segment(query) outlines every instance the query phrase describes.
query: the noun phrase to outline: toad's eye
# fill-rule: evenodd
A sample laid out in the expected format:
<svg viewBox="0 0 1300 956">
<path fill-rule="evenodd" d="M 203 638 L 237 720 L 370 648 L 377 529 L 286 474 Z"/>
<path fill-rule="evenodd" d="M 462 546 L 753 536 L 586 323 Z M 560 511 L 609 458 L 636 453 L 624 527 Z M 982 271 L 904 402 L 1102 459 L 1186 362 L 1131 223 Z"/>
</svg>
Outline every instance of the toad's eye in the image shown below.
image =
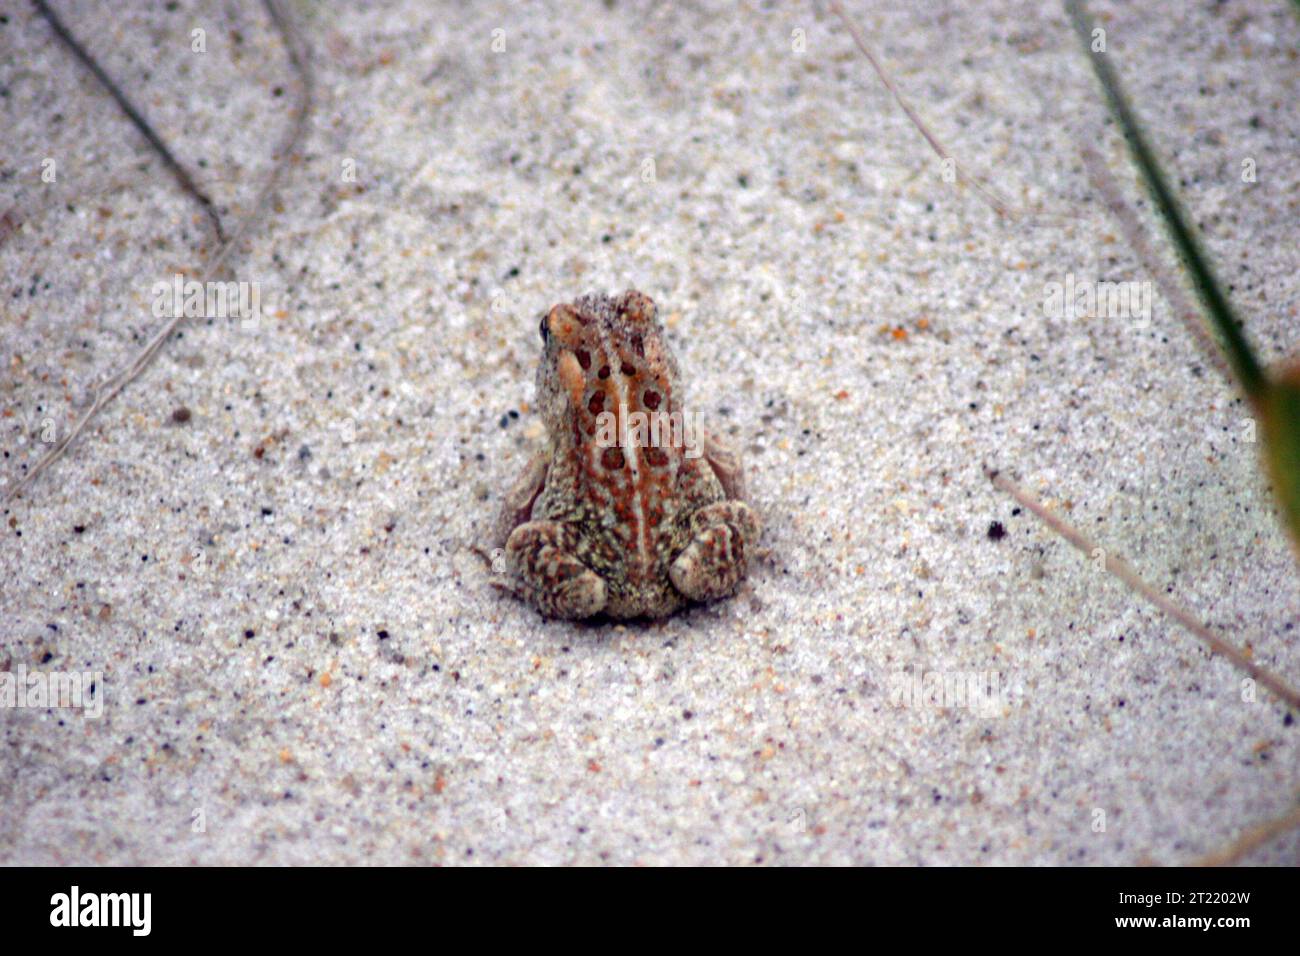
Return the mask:
<svg viewBox="0 0 1300 956">
<path fill-rule="evenodd" d="M 544 314 L 540 319 L 539 328 L 539 334 L 544 345 L 549 341 L 549 330 L 548 315 Z"/>
</svg>

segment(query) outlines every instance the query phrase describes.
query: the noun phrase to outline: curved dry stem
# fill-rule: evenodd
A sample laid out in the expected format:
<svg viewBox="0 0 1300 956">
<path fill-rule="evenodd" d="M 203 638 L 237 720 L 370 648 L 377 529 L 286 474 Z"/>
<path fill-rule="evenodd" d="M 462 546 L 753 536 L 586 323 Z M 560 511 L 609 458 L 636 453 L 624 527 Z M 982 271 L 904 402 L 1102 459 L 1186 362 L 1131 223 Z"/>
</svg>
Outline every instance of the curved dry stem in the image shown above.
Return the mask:
<svg viewBox="0 0 1300 956">
<path fill-rule="evenodd" d="M 291 19 L 279 7 L 279 0 L 265 0 L 267 11 L 280 33 L 292 66 L 299 79 L 299 94 L 292 119 L 273 156 L 273 165 L 249 215 L 226 241 L 222 243 L 200 272 L 202 282 L 219 274 L 236 246 L 260 219 L 277 187 L 288 157 L 299 144 L 310 111 L 314 93 L 309 50 L 302 44 Z M 4 496 L 8 503 L 38 476 L 60 458 L 98 412 L 145 370 L 183 319 L 179 316 L 170 318 L 127 365 L 107 378 L 99 387 L 91 404 L 75 424 Z"/>
<path fill-rule="evenodd" d="M 1283 834 L 1300 826 L 1300 804 L 1287 813 L 1250 829 L 1230 845 L 1221 850 L 1203 857 L 1191 865 L 1211 867 L 1235 865 L 1255 850 Z"/>
<path fill-rule="evenodd" d="M 829 0 L 829 7 L 844 24 L 855 43 L 903 112 L 937 155 L 952 164 L 954 171 L 963 168 L 926 125 L 905 99 L 869 46 L 857 24 L 844 10 L 838 0 Z M 994 189 L 977 176 L 967 172 L 966 179 L 981 197 L 1000 217 L 1016 219 L 1020 217 L 1011 211 L 1010 204 Z"/>
<path fill-rule="evenodd" d="M 143 116 L 85 48 L 71 33 L 44 0 L 32 0 L 39 13 L 47 22 L 57 37 L 91 73 L 116 102 L 122 111 L 160 157 L 181 186 L 204 210 L 212 226 L 218 243 L 224 242 L 226 237 L 221 217 L 209 196 L 202 191 Z"/>
<path fill-rule="evenodd" d="M 1181 285 L 1166 267 L 1152 247 L 1147 230 L 1143 227 L 1134 210 L 1123 198 L 1114 177 L 1106 167 L 1100 156 L 1092 147 L 1085 145 L 1079 148 L 1090 183 L 1099 194 L 1130 247 L 1149 274 L 1153 277 L 1178 318 L 1192 336 L 1206 361 L 1230 384 L 1234 383 L 1229 367 L 1220 349 L 1203 323 L 1201 312 L 1195 308 L 1185 294 Z"/>
<path fill-rule="evenodd" d="M 1256 663 L 1242 650 L 1219 636 L 1192 616 L 1190 612 L 1150 585 L 1123 559 L 1098 546 L 1081 532 L 1057 516 L 1027 491 L 996 471 L 986 469 L 986 474 L 997 488 L 1009 494 L 1083 554 L 1090 557 L 1099 551 L 1103 556 L 1105 569 L 1164 613 L 1182 625 L 1203 643 L 1210 651 L 1226 658 L 1237 668 L 1268 689 L 1290 708 L 1300 711 L 1300 694 L 1277 675 Z"/>
</svg>

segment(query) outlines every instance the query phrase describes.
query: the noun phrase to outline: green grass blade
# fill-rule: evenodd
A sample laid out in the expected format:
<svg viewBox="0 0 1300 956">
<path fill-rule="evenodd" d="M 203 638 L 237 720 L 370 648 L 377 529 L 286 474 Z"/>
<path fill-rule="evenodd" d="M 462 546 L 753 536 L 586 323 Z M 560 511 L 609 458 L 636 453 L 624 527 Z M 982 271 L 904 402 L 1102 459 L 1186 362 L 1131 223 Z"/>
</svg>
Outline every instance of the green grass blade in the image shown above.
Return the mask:
<svg viewBox="0 0 1300 956">
<path fill-rule="evenodd" d="M 1261 422 L 1264 456 L 1275 497 L 1300 559 L 1300 369 L 1293 368 L 1267 387 L 1263 399 L 1258 405 Z"/>
<path fill-rule="evenodd" d="M 1083 44 L 1106 95 L 1110 107 L 1124 131 L 1130 150 L 1157 205 L 1173 241 L 1182 254 L 1200 298 L 1213 323 L 1231 368 L 1246 395 L 1257 403 L 1261 400 L 1267 387 L 1265 376 L 1193 233 L 1187 226 L 1154 156 L 1142 135 L 1140 126 L 1121 89 L 1117 78 L 1104 54 L 1091 52 L 1091 19 L 1082 0 L 1065 0 L 1066 9 Z"/>
</svg>

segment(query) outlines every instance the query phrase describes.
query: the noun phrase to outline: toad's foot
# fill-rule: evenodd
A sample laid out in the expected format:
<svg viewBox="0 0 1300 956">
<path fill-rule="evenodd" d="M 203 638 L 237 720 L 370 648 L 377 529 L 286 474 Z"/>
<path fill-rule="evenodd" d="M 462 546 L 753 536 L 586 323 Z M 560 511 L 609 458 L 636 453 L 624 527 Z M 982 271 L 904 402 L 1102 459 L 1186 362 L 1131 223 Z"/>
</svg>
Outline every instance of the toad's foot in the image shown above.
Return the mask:
<svg viewBox="0 0 1300 956">
<path fill-rule="evenodd" d="M 762 528 L 756 513 L 747 503 L 739 501 L 723 501 L 699 509 L 691 517 L 692 538 L 689 543 L 671 563 L 669 573 L 672 584 L 686 597 L 695 601 L 709 601 L 731 594 L 746 572 L 747 550 L 755 546 Z"/>
<path fill-rule="evenodd" d="M 541 520 L 522 523 L 510 533 L 505 550 L 508 569 L 519 585 L 520 593 L 546 617 L 577 619 L 589 617 L 601 611 L 607 603 L 607 588 L 603 579 L 583 564 L 573 553 L 574 536 L 572 529 L 560 522 Z"/>
</svg>

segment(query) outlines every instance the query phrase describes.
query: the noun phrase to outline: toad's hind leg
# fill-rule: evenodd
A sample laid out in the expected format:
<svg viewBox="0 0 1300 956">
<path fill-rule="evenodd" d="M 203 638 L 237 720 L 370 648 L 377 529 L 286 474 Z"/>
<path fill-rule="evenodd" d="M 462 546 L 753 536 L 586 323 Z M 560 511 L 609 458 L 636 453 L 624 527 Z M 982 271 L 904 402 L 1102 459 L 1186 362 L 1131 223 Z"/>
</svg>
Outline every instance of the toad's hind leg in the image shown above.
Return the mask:
<svg viewBox="0 0 1300 956">
<path fill-rule="evenodd" d="M 556 521 L 538 520 L 520 524 L 510 533 L 505 550 L 508 569 L 518 586 L 519 593 L 547 617 L 577 619 L 589 617 L 601 611 L 607 603 L 607 589 L 604 580 L 580 561 L 574 553 L 576 535 L 571 527 Z"/>
<path fill-rule="evenodd" d="M 669 566 L 669 577 L 679 592 L 694 601 L 709 601 L 731 594 L 745 574 L 747 566 L 747 551 L 757 544 L 762 527 L 754 509 L 742 501 L 728 500 L 700 508 L 691 517 L 691 539 Z"/>
</svg>

